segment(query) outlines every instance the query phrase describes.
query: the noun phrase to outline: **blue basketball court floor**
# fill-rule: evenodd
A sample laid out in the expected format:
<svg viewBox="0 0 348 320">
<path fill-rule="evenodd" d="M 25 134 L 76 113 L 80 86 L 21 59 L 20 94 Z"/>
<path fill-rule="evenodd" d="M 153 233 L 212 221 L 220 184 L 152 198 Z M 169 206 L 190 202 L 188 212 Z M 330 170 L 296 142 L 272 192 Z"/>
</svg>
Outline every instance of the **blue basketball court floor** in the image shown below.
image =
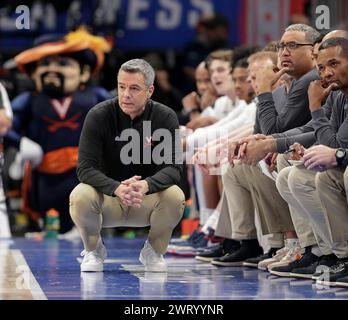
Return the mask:
<svg viewBox="0 0 348 320">
<path fill-rule="evenodd" d="M 299 280 L 272 276 L 268 273 L 257 269 L 242 267 L 218 267 L 189 258 L 170 256 L 166 256 L 169 268 L 167 274 L 146 273 L 138 260 L 139 252 L 145 239 L 128 240 L 123 238 L 112 238 L 104 240 L 108 253 L 103 273 L 80 273 L 79 265 L 82 241 L 70 242 L 63 240 L 44 240 L 38 241 L 21 238 L 16 238 L 9 240 L 0 239 L 0 300 L 13 299 L 49 299 L 70 300 L 91 299 L 116 300 L 163 299 L 167 300 L 176 299 L 183 300 L 216 299 L 223 300 L 236 299 L 240 300 L 265 299 L 299 299 L 303 300 L 312 299 L 348 299 L 348 290 L 339 288 L 318 287 L 312 280 Z"/>
</svg>

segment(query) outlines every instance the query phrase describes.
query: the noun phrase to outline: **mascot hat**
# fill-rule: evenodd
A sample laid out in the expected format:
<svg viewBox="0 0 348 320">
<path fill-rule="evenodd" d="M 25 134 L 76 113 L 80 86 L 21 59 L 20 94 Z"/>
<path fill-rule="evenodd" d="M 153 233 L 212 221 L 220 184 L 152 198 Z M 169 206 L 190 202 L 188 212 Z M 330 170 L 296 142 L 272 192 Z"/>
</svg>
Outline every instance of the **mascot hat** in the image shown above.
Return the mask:
<svg viewBox="0 0 348 320">
<path fill-rule="evenodd" d="M 71 32 L 65 36 L 51 35 L 45 35 L 38 38 L 34 41 L 34 47 L 22 52 L 15 57 L 15 61 L 17 66 L 20 71 L 28 75 L 30 74 L 30 70 L 35 63 L 40 60 L 49 56 L 58 55 L 62 55 L 72 57 L 74 58 L 83 64 L 88 64 L 91 68 L 92 74 L 96 74 L 104 64 L 104 53 L 112 50 L 110 45 L 103 37 L 94 36 L 87 32 L 85 28 L 82 27 L 76 31 Z"/>
</svg>

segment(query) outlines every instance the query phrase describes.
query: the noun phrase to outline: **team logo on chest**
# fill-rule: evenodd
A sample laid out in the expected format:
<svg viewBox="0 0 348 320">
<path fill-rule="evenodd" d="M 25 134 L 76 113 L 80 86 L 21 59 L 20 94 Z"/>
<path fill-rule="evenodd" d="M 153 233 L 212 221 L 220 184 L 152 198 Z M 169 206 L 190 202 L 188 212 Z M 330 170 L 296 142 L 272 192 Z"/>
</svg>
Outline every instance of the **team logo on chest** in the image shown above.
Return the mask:
<svg viewBox="0 0 348 320">
<path fill-rule="evenodd" d="M 63 99 L 62 100 L 62 101 L 55 99 L 51 99 L 50 101 L 54 109 L 60 118 L 61 120 L 65 119 L 67 113 L 71 105 L 72 101 L 72 97 L 67 97 Z"/>
<path fill-rule="evenodd" d="M 78 119 L 82 116 L 82 112 L 78 112 L 72 116 L 68 119 L 65 118 L 72 102 L 72 97 L 67 97 L 60 101 L 56 99 L 51 99 L 50 102 L 60 119 L 60 120 L 53 119 L 45 115 L 42 116 L 42 119 L 48 124 L 47 129 L 51 132 L 55 132 L 62 128 L 67 128 L 71 130 L 75 130 L 79 129 L 80 125 Z"/>
</svg>

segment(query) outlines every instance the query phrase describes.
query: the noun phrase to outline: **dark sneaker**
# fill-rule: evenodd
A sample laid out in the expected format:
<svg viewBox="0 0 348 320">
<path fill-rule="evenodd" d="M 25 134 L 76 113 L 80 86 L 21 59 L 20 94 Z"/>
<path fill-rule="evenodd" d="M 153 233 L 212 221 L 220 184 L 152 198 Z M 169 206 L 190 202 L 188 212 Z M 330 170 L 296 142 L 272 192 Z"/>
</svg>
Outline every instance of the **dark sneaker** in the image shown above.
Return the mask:
<svg viewBox="0 0 348 320">
<path fill-rule="evenodd" d="M 348 276 L 348 259 L 346 258 L 344 259 L 338 259 L 337 263 L 328 270 L 328 272 L 325 272 L 320 275 L 316 282 L 317 284 L 322 285 L 331 286 L 335 285 L 336 281 L 341 278 Z"/>
<path fill-rule="evenodd" d="M 271 248 L 269 251 L 256 257 L 247 259 L 245 261 L 242 266 L 253 267 L 257 268 L 259 263 L 260 262 L 266 259 L 272 258 L 276 253 L 279 248 Z"/>
<path fill-rule="evenodd" d="M 210 249 L 205 250 L 199 254 L 195 256 L 195 260 L 196 259 L 200 261 L 209 262 L 214 259 L 221 257 L 226 254 L 223 248 L 222 244 L 217 247 L 217 248 L 208 250 Z"/>
<path fill-rule="evenodd" d="M 170 241 L 169 245 L 191 245 L 191 244 L 195 239 L 196 237 L 200 237 L 203 235 L 204 237 L 204 233 L 201 230 L 199 226 L 197 229 L 195 229 L 187 239 L 176 238 L 172 238 Z"/>
<path fill-rule="evenodd" d="M 208 228 L 208 234 L 206 234 L 202 232 L 203 236 L 201 235 L 197 236 L 196 238 L 191 241 L 191 246 L 196 249 L 207 249 L 208 247 L 220 242 L 221 242 L 220 238 L 214 236 L 215 231 L 211 228 Z"/>
<path fill-rule="evenodd" d="M 249 245 L 245 245 L 241 244 L 243 245 L 237 250 L 227 254 L 224 256 L 220 258 L 214 259 L 211 261 L 212 264 L 218 266 L 243 266 L 244 261 L 247 259 L 259 256 L 263 251 L 262 247 L 260 247 L 257 243 L 256 247 L 255 245 L 247 246 Z"/>
<path fill-rule="evenodd" d="M 173 239 L 179 241 L 172 242 L 168 245 L 168 249 L 173 249 L 177 247 L 191 247 L 202 241 L 206 235 L 204 232 L 198 231 L 197 230 L 192 233 L 192 234 L 187 240 L 177 239 Z"/>
<path fill-rule="evenodd" d="M 348 276 L 344 276 L 346 277 L 340 278 L 336 281 L 334 285 L 340 287 L 348 288 Z"/>
<path fill-rule="evenodd" d="M 295 269 L 307 267 L 311 265 L 315 262 L 319 260 L 319 257 L 310 252 L 311 248 L 306 248 L 305 252 L 300 259 L 294 261 L 289 264 L 290 265 L 279 267 L 275 267 L 270 270 L 271 274 L 283 277 L 291 277 L 291 271 Z"/>
<path fill-rule="evenodd" d="M 229 239 L 225 239 L 219 246 L 209 250 L 209 249 L 202 252 L 196 255 L 196 259 L 201 261 L 208 262 L 212 261 L 214 259 L 222 257 L 227 254 L 234 251 L 239 249 L 240 247 L 240 242 L 238 241 L 233 240 Z"/>
<path fill-rule="evenodd" d="M 336 264 L 338 259 L 336 255 L 332 254 L 330 255 L 324 255 L 319 258 L 319 260 L 310 265 L 310 266 L 302 268 L 296 268 L 291 271 L 290 276 L 293 277 L 302 278 L 313 279 L 314 275 L 318 275 L 318 278 L 325 269 L 327 269 L 327 270 L 331 267 Z"/>
<path fill-rule="evenodd" d="M 198 238 L 203 237 L 201 236 L 205 234 L 199 229 L 195 229 L 197 230 L 194 230 L 192 234 L 191 234 L 187 240 L 188 243 L 192 243 Z"/>
</svg>

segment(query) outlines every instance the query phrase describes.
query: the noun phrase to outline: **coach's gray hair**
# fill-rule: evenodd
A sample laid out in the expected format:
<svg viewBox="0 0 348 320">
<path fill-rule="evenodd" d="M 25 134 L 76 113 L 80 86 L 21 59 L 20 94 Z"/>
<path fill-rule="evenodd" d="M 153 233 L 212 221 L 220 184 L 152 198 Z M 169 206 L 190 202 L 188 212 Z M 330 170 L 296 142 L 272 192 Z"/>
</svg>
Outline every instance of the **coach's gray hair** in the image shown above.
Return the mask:
<svg viewBox="0 0 348 320">
<path fill-rule="evenodd" d="M 310 26 L 303 24 L 292 24 L 285 29 L 285 32 L 290 31 L 295 31 L 304 32 L 305 34 L 306 40 L 310 42 L 312 44 L 314 44 L 320 35 L 320 34 L 317 30 Z"/>
<path fill-rule="evenodd" d="M 153 67 L 147 62 L 145 60 L 141 59 L 132 59 L 122 64 L 119 70 L 118 74 L 122 71 L 130 73 L 142 73 L 145 79 L 145 84 L 148 88 L 149 87 L 154 84 L 155 74 Z"/>
</svg>

